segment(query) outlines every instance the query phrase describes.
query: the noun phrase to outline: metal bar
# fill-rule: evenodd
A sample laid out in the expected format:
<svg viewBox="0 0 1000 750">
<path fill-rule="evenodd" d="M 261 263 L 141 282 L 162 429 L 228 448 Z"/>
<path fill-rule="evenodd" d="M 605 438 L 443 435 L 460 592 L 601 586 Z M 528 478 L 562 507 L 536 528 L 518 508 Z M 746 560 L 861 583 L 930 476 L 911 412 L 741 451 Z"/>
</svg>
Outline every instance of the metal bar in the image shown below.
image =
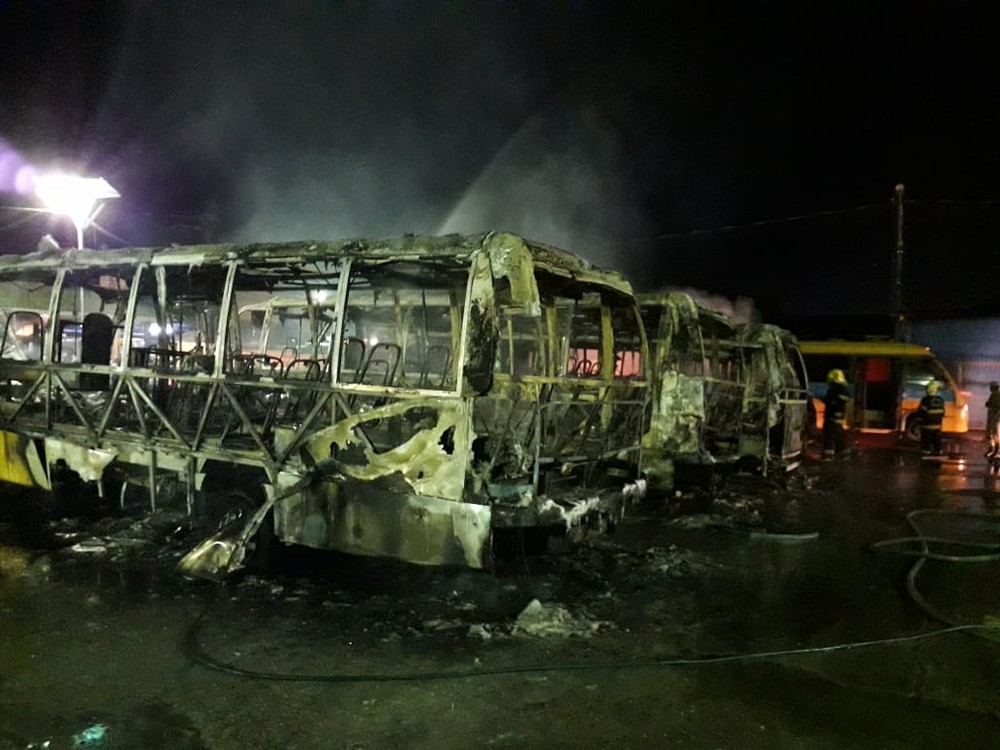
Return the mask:
<svg viewBox="0 0 1000 750">
<path fill-rule="evenodd" d="M 28 390 L 27 394 L 21 399 L 14 411 L 8 419 L 4 420 L 3 424 L 13 424 L 14 421 L 36 391 L 40 389 L 41 385 L 48 380 L 49 374 L 47 369 L 44 369 Z"/>
<path fill-rule="evenodd" d="M 161 265 L 155 267 L 156 290 L 155 309 L 157 322 L 160 327 L 160 331 L 158 335 L 158 348 L 169 348 L 169 334 L 166 333 L 167 329 L 167 310 L 166 303 L 168 294 L 166 280 L 166 267 Z"/>
<path fill-rule="evenodd" d="M 284 464 L 295 450 L 299 447 L 308 435 L 308 430 L 319 413 L 321 413 L 335 393 L 328 391 L 319 396 L 316 403 L 297 430 L 292 440 L 282 454 L 278 457 L 277 462 L 279 466 Z M 372 448 L 369 442 L 367 447 Z M 364 438 L 367 444 L 367 438 Z"/>
<path fill-rule="evenodd" d="M 206 406 L 201 415 L 192 444 L 192 449 L 197 449 L 201 446 L 205 431 L 219 388 L 219 381 L 213 380 L 211 386 L 206 402 Z"/>
<path fill-rule="evenodd" d="M 229 400 L 239 418 L 247 432 L 263 453 L 269 458 L 272 463 L 275 461 L 275 456 L 267 445 L 263 442 L 249 417 L 240 404 L 239 401 L 229 388 L 228 384 L 222 383 L 221 386 L 222 391 Z"/>
<path fill-rule="evenodd" d="M 353 261 L 349 258 L 341 260 L 335 312 L 336 320 L 334 334 L 332 338 L 329 365 L 330 370 L 329 383 L 332 388 L 339 381 L 341 353 L 342 355 L 344 323 L 346 319 L 346 309 L 349 287 L 353 265 Z"/>
<path fill-rule="evenodd" d="M 96 440 L 97 434 L 90 422 L 87 418 L 80 410 L 68 387 L 57 372 L 53 372 L 54 379 L 66 397 L 73 411 L 76 415 L 81 424 L 88 432 L 91 439 Z"/>
<path fill-rule="evenodd" d="M 129 291 L 129 298 L 124 323 L 123 341 L 121 345 L 118 371 L 124 373 L 131 363 L 132 333 L 134 325 L 134 320 L 142 277 L 148 268 L 147 263 L 139 263 L 132 281 L 132 286 Z"/>
<path fill-rule="evenodd" d="M 148 490 L 151 512 L 156 512 L 157 489 L 156 485 L 157 453 L 155 449 L 150 449 L 150 459 L 148 467 L 148 479 L 149 483 Z"/>
<path fill-rule="evenodd" d="M 214 378 L 224 377 L 225 366 L 230 344 L 228 334 L 232 311 L 233 288 L 237 269 L 237 262 L 232 262 L 228 264 L 228 269 L 220 307 L 220 312 L 216 340 L 216 348 L 212 374 Z"/>
<path fill-rule="evenodd" d="M 465 295 L 462 312 L 461 329 L 457 350 L 458 356 L 456 364 L 456 376 L 454 393 L 459 394 L 464 391 L 464 378 L 468 335 L 469 321 L 471 314 L 473 283 L 476 273 L 476 266 L 477 258 L 481 257 L 484 252 L 480 250 L 473 254 L 468 270 Z"/>
<path fill-rule="evenodd" d="M 186 448 L 190 449 L 190 445 L 174 426 L 171 421 L 153 401 L 149 396 L 141 387 L 137 387 L 136 391 L 141 398 L 176 439 L 182 443 Z"/>
<path fill-rule="evenodd" d="M 136 394 L 136 390 L 141 391 L 141 387 L 135 383 L 135 378 L 131 375 L 126 375 L 125 378 L 129 392 L 129 396 L 136 414 L 143 437 L 147 439 L 151 436 L 142 411 L 142 407 Z"/>
<path fill-rule="evenodd" d="M 189 517 L 193 515 L 195 492 L 195 481 L 196 467 L 194 457 L 188 455 L 186 463 L 186 474 L 185 478 L 186 490 L 186 510 Z"/>
<path fill-rule="evenodd" d="M 119 395 L 124 382 L 123 378 L 119 377 L 114 388 L 111 393 L 104 415 L 98 426 L 97 433 L 97 437 L 100 438 L 106 430 Z"/>
</svg>

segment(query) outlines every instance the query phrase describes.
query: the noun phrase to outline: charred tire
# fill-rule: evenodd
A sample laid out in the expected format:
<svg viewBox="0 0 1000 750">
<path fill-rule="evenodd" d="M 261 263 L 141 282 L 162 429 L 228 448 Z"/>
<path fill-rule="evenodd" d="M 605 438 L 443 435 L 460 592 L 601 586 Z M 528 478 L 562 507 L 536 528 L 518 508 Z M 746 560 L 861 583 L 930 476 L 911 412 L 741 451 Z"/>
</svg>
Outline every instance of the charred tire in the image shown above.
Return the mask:
<svg viewBox="0 0 1000 750">
<path fill-rule="evenodd" d="M 915 415 L 911 415 L 906 421 L 904 427 L 903 434 L 906 440 L 916 443 L 920 441 L 921 431 L 921 427 L 920 420 Z"/>
<path fill-rule="evenodd" d="M 100 509 L 100 500 L 98 496 L 96 485 L 85 483 L 75 471 L 66 466 L 64 461 L 52 466 L 50 474 L 49 509 L 53 517 L 60 518 L 92 516 L 96 515 Z"/>
</svg>

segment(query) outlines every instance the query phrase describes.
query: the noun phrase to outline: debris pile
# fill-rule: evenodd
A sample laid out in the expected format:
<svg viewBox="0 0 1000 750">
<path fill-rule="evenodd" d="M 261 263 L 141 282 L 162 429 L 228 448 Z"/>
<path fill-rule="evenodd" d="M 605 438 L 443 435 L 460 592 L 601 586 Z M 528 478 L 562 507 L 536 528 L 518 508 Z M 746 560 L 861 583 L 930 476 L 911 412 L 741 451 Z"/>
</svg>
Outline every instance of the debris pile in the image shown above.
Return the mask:
<svg viewBox="0 0 1000 750">
<path fill-rule="evenodd" d="M 686 578 L 701 574 L 707 571 L 710 567 L 704 556 L 694 551 L 679 549 L 674 543 L 664 547 L 653 546 L 645 550 L 642 556 L 649 570 L 673 578 Z"/>
<path fill-rule="evenodd" d="M 763 500 L 759 498 L 733 495 L 719 496 L 712 499 L 706 512 L 680 516 L 669 520 L 669 525 L 686 529 L 698 529 L 711 528 L 734 529 L 759 528 L 763 523 Z"/>
<path fill-rule="evenodd" d="M 558 637 L 589 637 L 603 627 L 613 627 L 611 622 L 575 616 L 566 608 L 557 604 L 543 604 L 537 599 L 533 599 L 518 616 L 512 628 L 512 634 L 539 638 Z"/>
<path fill-rule="evenodd" d="M 75 555 L 99 556 L 115 561 L 133 558 L 139 554 L 146 553 L 156 556 L 176 556 L 180 554 L 180 543 L 191 531 L 191 520 L 182 512 L 160 512 L 137 518 L 131 517 L 106 517 L 95 521 L 79 518 L 65 518 L 52 521 L 49 526 L 53 546 Z"/>
</svg>

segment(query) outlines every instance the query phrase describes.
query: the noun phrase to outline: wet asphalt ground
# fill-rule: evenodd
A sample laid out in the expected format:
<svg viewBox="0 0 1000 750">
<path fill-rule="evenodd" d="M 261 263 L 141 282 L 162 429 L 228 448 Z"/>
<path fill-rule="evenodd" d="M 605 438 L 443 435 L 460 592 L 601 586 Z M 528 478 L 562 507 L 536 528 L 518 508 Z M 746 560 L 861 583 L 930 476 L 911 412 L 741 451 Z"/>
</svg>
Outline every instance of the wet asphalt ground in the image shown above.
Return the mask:
<svg viewBox="0 0 1000 750">
<path fill-rule="evenodd" d="M 1000 563 L 990 560 L 1000 542 L 1000 509 L 1000 478 L 985 466 L 979 444 L 969 440 L 946 462 L 923 462 L 911 448 L 865 446 L 848 463 L 809 463 L 785 481 L 737 476 L 716 492 L 647 499 L 612 535 L 554 557 L 517 549 L 492 572 L 439 569 L 285 549 L 272 573 L 244 575 L 224 585 L 181 579 L 172 567 L 199 537 L 178 509 L 148 516 L 136 499 L 126 513 L 48 522 L 31 510 L 37 499 L 8 488 L 0 497 L 0 749 L 93 747 L 158 749 L 235 748 L 974 748 L 1000 745 Z M 947 540 L 927 549 L 943 558 L 919 563 L 920 542 L 873 549 L 874 544 L 918 534 Z"/>
</svg>

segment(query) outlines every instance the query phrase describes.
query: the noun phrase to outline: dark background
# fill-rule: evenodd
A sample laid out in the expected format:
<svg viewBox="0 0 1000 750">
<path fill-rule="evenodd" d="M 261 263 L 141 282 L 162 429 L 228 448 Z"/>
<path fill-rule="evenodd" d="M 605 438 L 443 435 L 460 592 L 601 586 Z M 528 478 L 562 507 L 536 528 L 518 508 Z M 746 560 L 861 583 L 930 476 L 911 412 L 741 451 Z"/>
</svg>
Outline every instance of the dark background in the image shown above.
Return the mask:
<svg viewBox="0 0 1000 750">
<path fill-rule="evenodd" d="M 67 221 L 19 209 L 38 205 L 13 189 L 18 166 L 61 167 L 106 177 L 124 196 L 108 205 L 88 243 L 113 246 L 175 242 L 328 238 L 509 229 L 623 270 L 640 290 L 680 286 L 725 296 L 782 321 L 795 314 L 887 314 L 894 238 L 893 186 L 905 182 L 905 303 L 912 316 L 1000 314 L 994 268 L 1000 215 L 996 31 L 989 5 L 968 3 L 833 3 L 409 2 L 19 2 L 0 0 L 0 206 L 0 247 L 5 253 L 29 251 L 46 231 L 68 245 L 74 240 Z"/>
</svg>

